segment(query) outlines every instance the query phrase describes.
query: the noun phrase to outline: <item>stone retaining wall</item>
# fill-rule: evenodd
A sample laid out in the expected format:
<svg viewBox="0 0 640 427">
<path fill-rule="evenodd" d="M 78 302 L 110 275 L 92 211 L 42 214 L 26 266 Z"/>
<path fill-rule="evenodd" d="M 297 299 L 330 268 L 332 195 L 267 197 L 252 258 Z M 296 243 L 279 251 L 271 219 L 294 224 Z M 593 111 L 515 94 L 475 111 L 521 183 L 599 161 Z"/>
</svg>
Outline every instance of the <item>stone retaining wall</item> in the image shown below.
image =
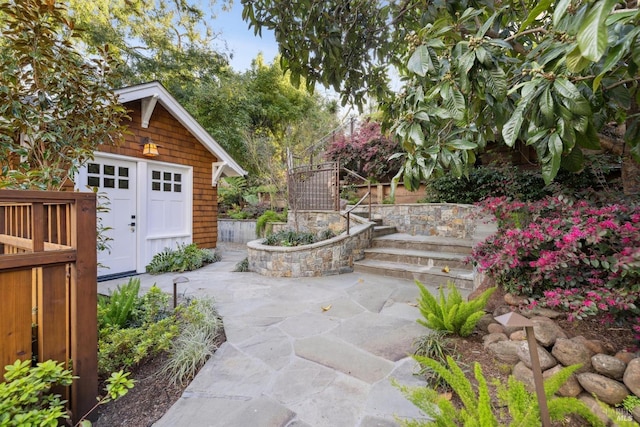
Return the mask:
<svg viewBox="0 0 640 427">
<path fill-rule="evenodd" d="M 398 232 L 414 235 L 422 235 L 468 239 L 474 238 L 476 223 L 469 218 L 470 214 L 476 211 L 476 207 L 472 205 L 441 203 L 434 204 L 376 205 L 372 205 L 372 216 L 376 219 L 382 219 L 385 226 L 395 226 Z"/>
<path fill-rule="evenodd" d="M 313 277 L 351 272 L 354 261 L 364 258 L 364 250 L 370 246 L 374 224 L 364 221 L 359 224 L 351 227 L 351 235 L 343 233 L 339 236 L 310 245 L 295 247 L 268 246 L 261 243 L 262 239 L 252 241 L 247 243 L 249 270 L 265 276 L 276 277 Z M 339 227 L 341 222 L 332 212 L 305 212 L 298 220 L 298 230 L 316 233 L 329 228 Z"/>
</svg>

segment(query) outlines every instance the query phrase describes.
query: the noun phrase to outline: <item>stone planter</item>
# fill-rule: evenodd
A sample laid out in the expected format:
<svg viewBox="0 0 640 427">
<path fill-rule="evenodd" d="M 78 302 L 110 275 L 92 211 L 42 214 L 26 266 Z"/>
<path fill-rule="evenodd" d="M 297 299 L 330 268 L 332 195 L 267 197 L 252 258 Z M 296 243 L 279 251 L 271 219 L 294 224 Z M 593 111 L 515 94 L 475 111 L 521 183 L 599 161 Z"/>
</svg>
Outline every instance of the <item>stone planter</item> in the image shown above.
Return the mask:
<svg viewBox="0 0 640 427">
<path fill-rule="evenodd" d="M 309 245 L 293 247 L 269 246 L 262 244 L 263 239 L 255 240 L 247 243 L 249 270 L 265 276 L 274 277 L 313 277 L 352 272 L 353 261 L 364 258 L 364 249 L 369 247 L 372 236 L 373 224 L 366 222 L 350 228 L 352 229 L 350 235 L 343 233 L 339 236 Z"/>
</svg>

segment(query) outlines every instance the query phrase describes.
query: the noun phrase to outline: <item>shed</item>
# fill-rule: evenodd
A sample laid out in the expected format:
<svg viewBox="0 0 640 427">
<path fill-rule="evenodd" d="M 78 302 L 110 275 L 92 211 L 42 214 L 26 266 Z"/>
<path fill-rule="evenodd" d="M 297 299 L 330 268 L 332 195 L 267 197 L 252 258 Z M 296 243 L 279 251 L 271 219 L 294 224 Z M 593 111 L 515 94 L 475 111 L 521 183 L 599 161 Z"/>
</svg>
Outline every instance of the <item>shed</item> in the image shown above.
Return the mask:
<svg viewBox="0 0 640 427">
<path fill-rule="evenodd" d="M 146 266 L 155 254 L 166 248 L 174 249 L 181 244 L 195 243 L 202 248 L 215 248 L 217 239 L 217 183 L 222 176 L 244 176 L 246 172 L 169 93 L 158 81 L 117 89 L 119 100 L 129 111 L 128 132 L 123 142 L 116 146 L 102 145 L 95 154 L 95 159 L 87 163 L 76 176 L 75 187 L 82 192 L 89 187 L 97 188 L 98 194 L 107 196 L 106 211 L 98 213 L 111 250 L 99 252 L 99 278 L 110 278 L 144 272 Z"/>
</svg>

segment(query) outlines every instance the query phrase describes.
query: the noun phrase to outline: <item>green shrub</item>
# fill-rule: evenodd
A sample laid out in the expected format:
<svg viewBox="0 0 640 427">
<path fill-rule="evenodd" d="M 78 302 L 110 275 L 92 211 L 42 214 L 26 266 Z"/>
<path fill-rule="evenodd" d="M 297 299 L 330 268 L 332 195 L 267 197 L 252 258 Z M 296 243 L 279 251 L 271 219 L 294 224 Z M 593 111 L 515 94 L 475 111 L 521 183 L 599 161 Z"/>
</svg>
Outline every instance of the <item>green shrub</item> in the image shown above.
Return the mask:
<svg viewBox="0 0 640 427">
<path fill-rule="evenodd" d="M 504 425 L 523 427 L 539 427 L 541 423 L 538 403 L 536 395 L 527 391 L 524 385 L 511 376 L 507 385 L 498 385 L 498 394 L 501 400 L 508 408 L 510 418 L 509 425 L 502 421 L 502 412 L 493 408 L 487 383 L 479 363 L 474 363 L 474 376 L 477 382 L 477 392 L 465 374 L 451 357 L 447 357 L 446 365 L 429 358 L 414 356 L 421 365 L 427 366 L 441 376 L 459 397 L 462 408 L 456 408 L 451 400 L 434 390 L 426 387 L 411 388 L 395 384 L 410 401 L 430 417 L 432 421 L 421 422 L 400 420 L 403 426 L 451 426 L 480 427 Z M 545 392 L 551 419 L 561 421 L 567 414 L 577 414 L 595 426 L 605 425 L 593 414 L 585 404 L 576 398 L 566 397 L 555 397 L 554 395 L 580 365 L 574 365 L 565 368 L 545 381 Z"/>
<path fill-rule="evenodd" d="M 137 303 L 140 286 L 140 278 L 130 278 L 126 284 L 122 285 L 118 285 L 116 289 L 107 297 L 99 296 L 98 301 L 98 326 L 100 330 L 108 325 L 118 328 L 124 327 L 131 321 L 132 313 L 136 307 Z"/>
<path fill-rule="evenodd" d="M 216 343 L 223 329 L 222 320 L 215 307 L 213 298 L 192 299 L 186 306 L 179 308 L 179 316 L 181 327 L 181 331 L 169 353 L 169 357 L 162 370 L 172 383 L 181 384 L 194 377 L 197 372 L 216 349 Z"/>
<path fill-rule="evenodd" d="M 479 319 L 484 315 L 484 308 L 489 298 L 496 288 L 492 288 L 488 289 L 476 298 L 470 301 L 464 301 L 460 293 L 453 282 L 449 282 L 447 286 L 449 292 L 445 298 L 443 287 L 439 287 L 439 299 L 437 300 L 423 284 L 416 280 L 416 284 L 420 290 L 420 297 L 418 300 L 418 307 L 424 319 L 419 319 L 416 321 L 424 326 L 439 331 L 448 331 L 464 337 L 470 335 Z"/>
<path fill-rule="evenodd" d="M 38 363 L 35 367 L 31 367 L 31 360 L 22 361 L 18 360 L 12 365 L 6 365 L 4 377 L 5 381 L 0 383 L 0 426 L 49 426 L 54 427 L 58 425 L 58 420 L 69 418 L 64 406 L 66 402 L 57 394 L 50 394 L 51 388 L 56 385 L 65 386 L 70 386 L 74 378 L 71 371 L 64 368 L 64 363 L 57 363 L 50 360 Z"/>
<path fill-rule="evenodd" d="M 70 418 L 65 406 L 66 401 L 62 400 L 60 395 L 50 393 L 53 386 L 70 386 L 75 378 L 70 370 L 65 369 L 63 362 L 57 363 L 51 360 L 38 363 L 34 368 L 29 360 L 22 361 L 18 360 L 13 364 L 5 367 L 4 382 L 0 383 L 0 426 L 26 426 L 57 427 L 60 420 Z M 120 372 L 113 372 L 106 382 L 106 395 L 98 400 L 95 406 L 79 418 L 83 420 L 97 407 L 110 401 L 114 401 L 127 394 L 128 390 L 133 387 L 134 381 L 128 378 L 129 373 Z"/>
<path fill-rule="evenodd" d="M 271 246 L 285 246 L 287 247 L 305 245 L 316 243 L 317 239 L 315 235 L 311 233 L 291 231 L 289 230 L 285 230 L 280 232 L 269 235 L 264 239 L 263 244 Z"/>
<path fill-rule="evenodd" d="M 170 348 L 173 340 L 178 335 L 178 328 L 175 317 L 171 316 L 154 323 L 146 323 L 139 327 L 120 329 L 109 327 L 99 330 L 98 372 L 101 376 L 121 369 L 127 370 L 137 365 L 149 357 L 157 355 Z"/>
<path fill-rule="evenodd" d="M 249 265 L 248 258 L 244 258 L 243 260 L 236 264 L 235 269 L 234 267 L 234 272 L 248 272 L 249 270 Z"/>
<path fill-rule="evenodd" d="M 523 170 L 516 167 L 479 167 L 472 170 L 467 177 L 458 178 L 450 174 L 430 179 L 426 186 L 426 197 L 419 201 L 429 203 L 463 203 L 472 204 L 483 200 L 488 197 L 504 196 L 523 201 L 538 200 L 549 194 L 549 190 L 545 186 L 544 181 L 539 173 Z"/>
<path fill-rule="evenodd" d="M 155 255 L 146 267 L 146 271 L 151 274 L 157 274 L 167 272 L 178 272 L 191 271 L 200 268 L 206 263 L 219 261 L 220 257 L 216 254 L 212 254 L 210 250 L 198 248 L 196 243 L 190 244 L 179 244 L 177 249 L 173 250 L 166 248 L 161 252 Z"/>
<path fill-rule="evenodd" d="M 336 234 L 333 230 L 329 229 L 325 229 L 318 234 L 318 241 L 321 241 L 330 239 L 336 236 Z"/>
<path fill-rule="evenodd" d="M 268 234 L 272 234 L 271 229 L 271 223 L 276 222 L 286 222 L 287 218 L 287 210 L 282 213 L 278 213 L 272 210 L 267 210 L 257 219 L 256 224 L 256 235 L 259 237 L 263 237 Z"/>
<path fill-rule="evenodd" d="M 170 348 L 172 340 L 178 333 L 177 319 L 169 307 L 169 295 L 165 294 L 155 284 L 143 297 L 138 297 L 136 287 L 131 285 L 131 281 L 123 288 L 128 290 L 127 295 L 136 295 L 132 302 L 127 298 L 126 303 L 132 307 L 125 323 L 99 321 L 98 364 L 99 373 L 103 375 L 123 369 L 129 369 L 137 365 L 149 356 L 156 355 Z M 118 300 L 112 297 L 105 306 L 99 309 L 99 319 L 104 317 L 103 312 L 107 312 L 112 304 L 117 304 Z"/>
<path fill-rule="evenodd" d="M 452 356 L 456 351 L 455 342 L 448 337 L 448 331 L 433 331 L 415 339 L 413 343 L 415 350 L 414 355 L 435 360 L 441 363 L 446 363 L 446 356 Z M 428 385 L 432 388 L 438 388 L 446 385 L 446 382 L 434 371 L 426 366 L 422 365 L 419 374 L 425 377 Z"/>
<path fill-rule="evenodd" d="M 132 314 L 130 326 L 137 327 L 150 323 L 157 322 L 172 315 L 172 310 L 169 306 L 169 295 L 163 292 L 159 287 L 154 284 L 149 290 L 149 291 L 137 300 L 136 306 Z"/>
</svg>

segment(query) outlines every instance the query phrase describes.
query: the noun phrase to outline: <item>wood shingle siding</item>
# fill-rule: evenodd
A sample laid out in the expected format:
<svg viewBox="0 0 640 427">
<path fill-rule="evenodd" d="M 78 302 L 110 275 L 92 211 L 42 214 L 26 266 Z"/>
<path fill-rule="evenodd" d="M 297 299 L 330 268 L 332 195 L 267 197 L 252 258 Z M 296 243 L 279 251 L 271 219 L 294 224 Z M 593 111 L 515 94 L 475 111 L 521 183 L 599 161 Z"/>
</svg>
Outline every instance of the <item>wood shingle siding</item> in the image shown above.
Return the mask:
<svg viewBox="0 0 640 427">
<path fill-rule="evenodd" d="M 123 155 L 143 159 L 147 159 L 142 155 L 141 144 L 142 138 L 149 137 L 159 146 L 159 155 L 152 160 L 193 167 L 193 242 L 203 248 L 215 248 L 217 239 L 217 188 L 212 186 L 212 163 L 218 161 L 191 133 L 160 104 L 155 107 L 148 128 L 141 128 L 141 101 L 125 103 L 132 121 L 127 123 L 129 132 L 125 137 L 124 142 L 118 146 L 103 146 L 99 147 L 100 152 Z"/>
</svg>

